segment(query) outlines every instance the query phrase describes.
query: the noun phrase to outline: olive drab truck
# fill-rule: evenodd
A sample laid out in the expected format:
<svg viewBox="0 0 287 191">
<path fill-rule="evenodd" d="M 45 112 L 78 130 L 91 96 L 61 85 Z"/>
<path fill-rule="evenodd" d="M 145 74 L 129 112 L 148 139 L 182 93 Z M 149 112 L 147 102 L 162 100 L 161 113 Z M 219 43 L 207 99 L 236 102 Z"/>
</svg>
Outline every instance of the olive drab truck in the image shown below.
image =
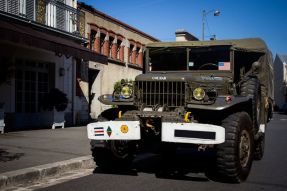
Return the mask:
<svg viewBox="0 0 287 191">
<path fill-rule="evenodd" d="M 189 145 L 203 150 L 207 148 L 216 150 L 214 166 L 216 175 L 230 182 L 240 182 L 246 179 L 250 171 L 253 160 L 259 160 L 263 157 L 265 134 L 267 124 L 272 117 L 273 95 L 273 79 L 272 56 L 263 40 L 256 38 L 249 39 L 176 42 L 159 42 L 148 44 L 145 50 L 145 60 L 144 73 L 137 76 L 133 82 L 122 80 L 121 85 L 110 94 L 100 96 L 99 101 L 105 104 L 116 106 L 101 113 L 97 122 L 88 124 L 87 129 L 93 157 L 98 166 L 104 169 L 115 168 L 127 168 L 131 163 L 138 149 L 147 145 L 152 147 L 168 145 Z"/>
</svg>

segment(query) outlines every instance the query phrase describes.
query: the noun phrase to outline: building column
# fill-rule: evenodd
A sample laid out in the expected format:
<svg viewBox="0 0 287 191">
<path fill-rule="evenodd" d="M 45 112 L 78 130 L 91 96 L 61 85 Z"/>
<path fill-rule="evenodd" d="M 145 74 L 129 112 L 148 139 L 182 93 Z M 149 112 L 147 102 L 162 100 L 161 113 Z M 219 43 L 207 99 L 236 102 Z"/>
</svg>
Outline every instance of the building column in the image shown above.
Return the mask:
<svg viewBox="0 0 287 191">
<path fill-rule="evenodd" d="M 131 62 L 132 64 L 136 64 L 136 60 L 137 48 L 135 44 L 132 51 L 131 60 Z"/>
<path fill-rule="evenodd" d="M 100 38 L 100 29 L 98 29 L 96 35 L 95 34 L 94 47 L 94 51 L 98 53 L 102 52 L 101 51 Z"/>
<path fill-rule="evenodd" d="M 126 47 L 125 56 L 125 61 L 126 63 L 130 63 L 130 45 L 129 40 L 126 39 L 125 42 L 125 49 Z"/>
<path fill-rule="evenodd" d="M 141 47 L 138 54 L 137 62 L 139 66 L 143 67 L 143 48 Z"/>
<path fill-rule="evenodd" d="M 120 45 L 119 53 L 119 57 L 120 61 L 124 62 L 124 47 L 125 49 L 124 41 L 122 41 Z"/>
<path fill-rule="evenodd" d="M 107 31 L 104 41 L 103 48 L 103 54 L 108 57 L 109 57 L 109 50 L 110 49 L 109 45 L 110 47 L 109 42 L 109 35 Z"/>
<path fill-rule="evenodd" d="M 117 42 L 117 38 L 116 35 L 112 43 L 111 53 L 111 57 L 116 60 L 117 58 L 117 52 L 118 46 Z"/>
<path fill-rule="evenodd" d="M 87 33 L 88 44 L 87 47 L 89 49 L 91 49 L 91 38 L 90 33 Z"/>
</svg>

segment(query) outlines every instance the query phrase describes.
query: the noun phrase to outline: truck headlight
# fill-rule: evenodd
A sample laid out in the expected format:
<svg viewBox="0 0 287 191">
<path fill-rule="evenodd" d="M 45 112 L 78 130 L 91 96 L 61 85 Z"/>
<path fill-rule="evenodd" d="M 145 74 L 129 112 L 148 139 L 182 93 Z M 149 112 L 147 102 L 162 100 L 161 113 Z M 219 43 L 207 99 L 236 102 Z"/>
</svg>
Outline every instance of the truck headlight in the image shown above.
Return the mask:
<svg viewBox="0 0 287 191">
<path fill-rule="evenodd" d="M 200 87 L 195 89 L 194 89 L 193 93 L 193 97 L 197 100 L 200 101 L 204 99 L 205 95 L 205 91 L 201 88 Z"/>
<path fill-rule="evenodd" d="M 122 87 L 121 92 L 120 93 L 123 98 L 127 99 L 131 97 L 133 92 L 132 89 L 132 87 L 127 84 L 123 86 Z"/>
</svg>

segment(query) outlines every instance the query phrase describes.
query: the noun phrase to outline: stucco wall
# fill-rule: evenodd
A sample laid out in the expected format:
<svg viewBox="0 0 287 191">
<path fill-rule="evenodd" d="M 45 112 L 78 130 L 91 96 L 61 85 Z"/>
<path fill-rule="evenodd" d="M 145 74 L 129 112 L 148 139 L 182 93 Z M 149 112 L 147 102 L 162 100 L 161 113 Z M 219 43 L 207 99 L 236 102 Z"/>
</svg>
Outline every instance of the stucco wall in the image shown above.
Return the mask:
<svg viewBox="0 0 287 191">
<path fill-rule="evenodd" d="M 142 73 L 142 71 L 137 69 L 130 68 L 126 66 L 123 66 L 117 65 L 113 63 L 108 63 L 108 65 L 104 65 L 99 63 L 94 62 L 90 62 L 89 64 L 89 68 L 93 70 L 100 70 L 96 79 L 93 83 L 92 85 L 91 92 L 89 93 L 94 93 L 95 95 L 93 100 L 91 100 L 91 112 L 90 114 L 92 118 L 97 118 L 98 115 L 103 111 L 111 107 L 106 105 L 102 104 L 98 101 L 98 97 L 103 94 L 112 94 L 114 89 L 113 88 L 115 83 L 120 80 L 123 79 L 134 80 L 135 76 L 136 76 Z"/>
</svg>

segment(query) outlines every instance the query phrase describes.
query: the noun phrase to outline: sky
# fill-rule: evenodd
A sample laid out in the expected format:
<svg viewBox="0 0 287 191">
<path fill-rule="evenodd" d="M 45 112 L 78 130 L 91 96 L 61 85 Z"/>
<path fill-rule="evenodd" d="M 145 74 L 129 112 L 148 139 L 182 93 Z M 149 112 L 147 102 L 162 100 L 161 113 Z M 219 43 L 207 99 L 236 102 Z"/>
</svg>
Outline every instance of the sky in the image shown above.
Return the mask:
<svg viewBox="0 0 287 191">
<path fill-rule="evenodd" d="M 277 54 L 287 54 L 287 0 L 145 0 L 78 0 L 92 6 L 98 10 L 130 25 L 162 41 L 175 41 L 175 29 L 184 29 L 202 40 L 202 10 L 211 11 L 206 17 L 205 34 L 205 39 L 209 39 L 210 35 L 216 35 L 216 39 L 234 39 L 254 37 L 262 38 L 266 43 L 274 56 Z M 215 17 L 212 10 L 220 10 L 220 16 Z"/>
</svg>

